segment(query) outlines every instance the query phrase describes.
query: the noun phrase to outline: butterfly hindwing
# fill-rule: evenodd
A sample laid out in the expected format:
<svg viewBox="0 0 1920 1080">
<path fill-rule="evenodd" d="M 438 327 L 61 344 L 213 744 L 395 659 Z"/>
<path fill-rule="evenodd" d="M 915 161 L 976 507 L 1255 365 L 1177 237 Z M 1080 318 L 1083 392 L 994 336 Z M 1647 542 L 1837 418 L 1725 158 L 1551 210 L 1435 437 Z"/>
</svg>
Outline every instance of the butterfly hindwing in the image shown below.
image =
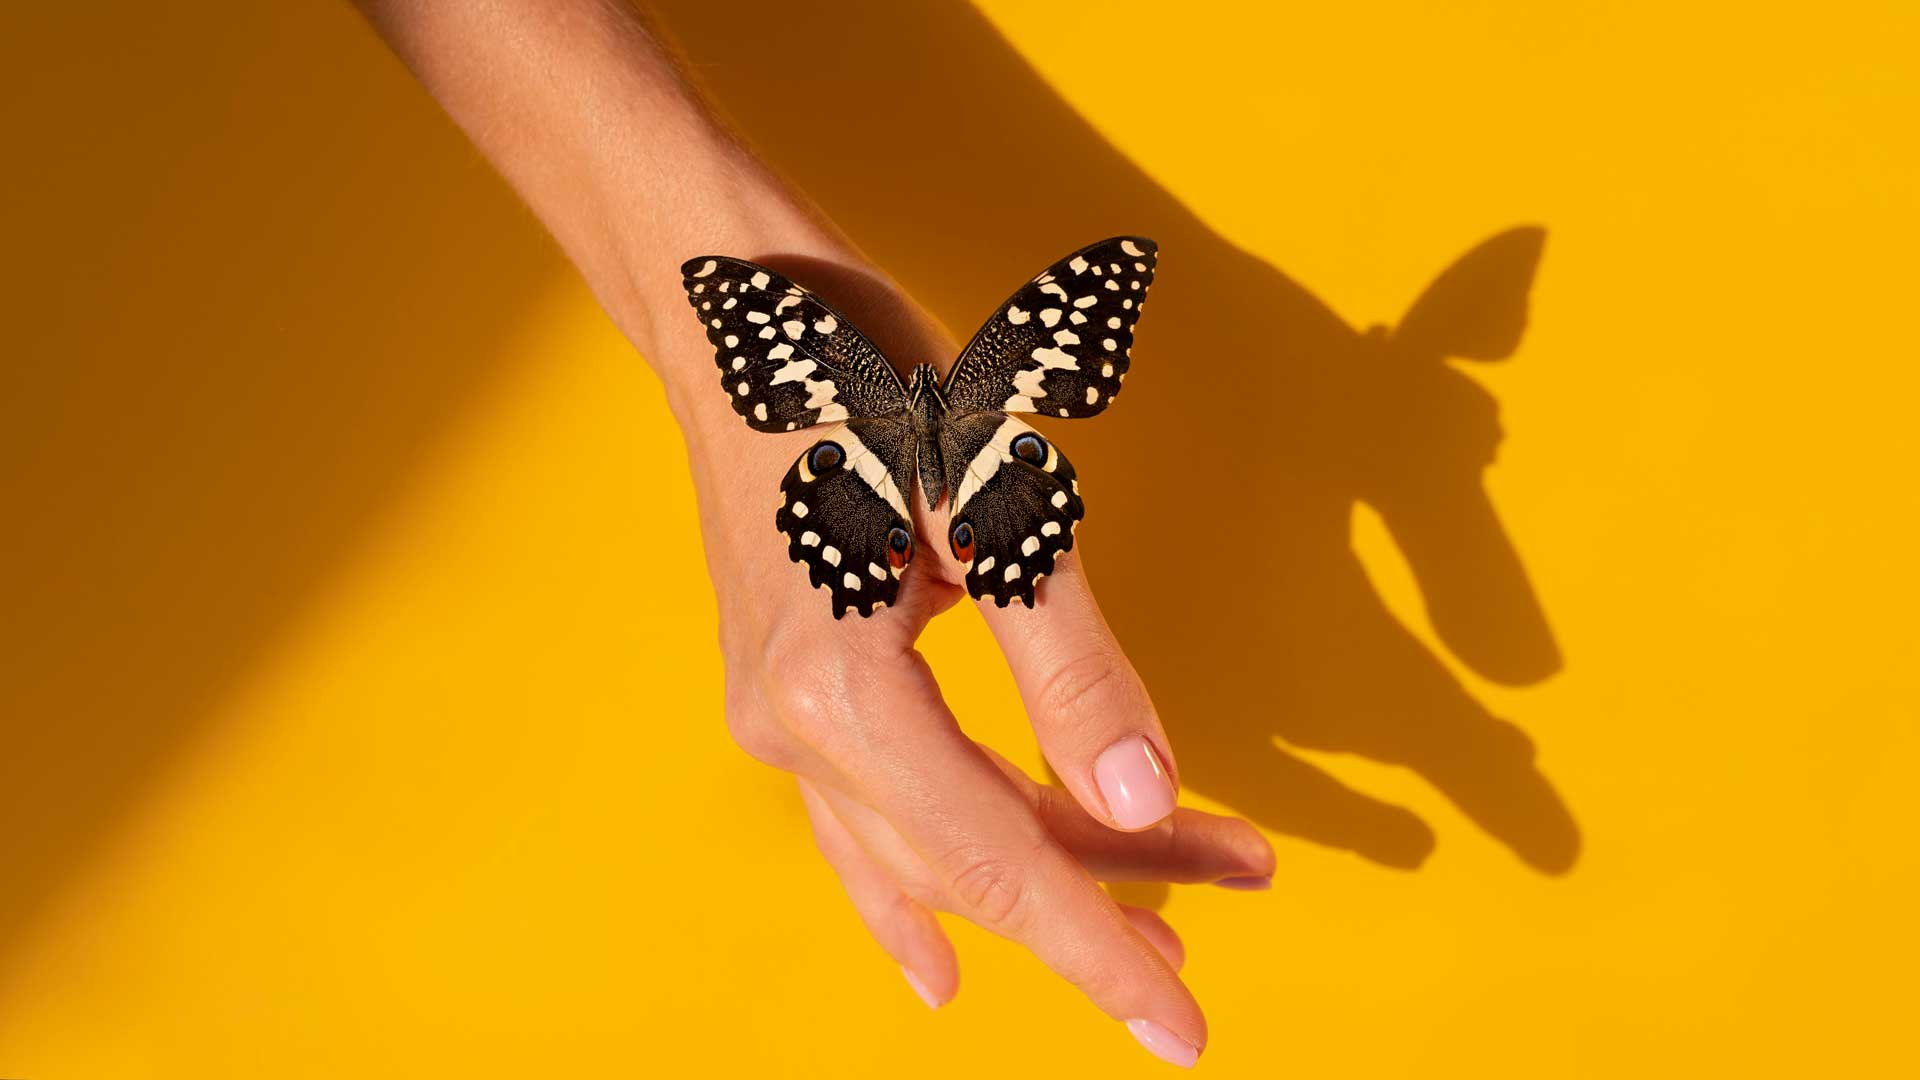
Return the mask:
<svg viewBox="0 0 1920 1080">
<path fill-rule="evenodd" d="M 775 523 L 788 538 L 790 559 L 807 565 L 811 584 L 829 591 L 836 619 L 852 608 L 864 617 L 896 600 L 901 574 L 914 554 L 914 539 L 907 499 L 912 485 L 913 431 L 907 421 L 883 418 L 854 418 L 828 431 L 791 466 L 781 485 L 782 496 Z"/>
<path fill-rule="evenodd" d="M 1085 513 L 1072 466 L 1051 441 L 1017 418 L 1002 413 L 979 412 L 952 417 L 942 428 L 941 449 L 952 503 L 947 538 L 954 555 L 965 567 L 967 592 L 977 600 L 990 595 L 1002 608 L 1016 597 L 1032 607 L 1038 580 L 1053 570 L 1057 555 L 1072 549 L 1075 528 Z"/>
<path fill-rule="evenodd" d="M 1020 289 L 988 319 L 963 350 L 948 379 L 945 392 L 949 407 L 957 411 L 1027 412 L 1060 417 L 1087 417 L 1101 412 L 1119 391 L 1129 365 L 1134 327 L 1153 279 L 1157 246 L 1142 237 L 1115 237 L 1089 246 L 1056 263 Z"/>
<path fill-rule="evenodd" d="M 758 431 L 779 432 L 857 417 L 888 415 L 905 407 L 905 391 L 889 362 L 859 331 L 829 306 L 776 271 L 742 260 L 718 256 L 703 256 L 687 261 L 681 268 L 688 299 L 713 346 L 722 384 L 736 412 Z"/>
</svg>

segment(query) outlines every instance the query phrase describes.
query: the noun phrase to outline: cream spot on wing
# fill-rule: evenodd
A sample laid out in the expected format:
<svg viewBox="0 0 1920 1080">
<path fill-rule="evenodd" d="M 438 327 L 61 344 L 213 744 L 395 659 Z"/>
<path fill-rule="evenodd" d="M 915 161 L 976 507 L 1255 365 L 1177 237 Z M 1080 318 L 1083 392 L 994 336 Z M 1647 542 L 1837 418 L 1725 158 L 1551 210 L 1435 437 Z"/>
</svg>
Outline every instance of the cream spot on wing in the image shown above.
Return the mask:
<svg viewBox="0 0 1920 1080">
<path fill-rule="evenodd" d="M 808 513 L 808 507 L 803 502 L 795 501 L 792 509 L 795 517 L 804 519 Z"/>
<path fill-rule="evenodd" d="M 1086 404 L 1091 405 L 1096 404 L 1100 393 L 1097 388 L 1089 385 L 1086 390 Z"/>
<path fill-rule="evenodd" d="M 1024 556 L 1031 556 L 1037 552 L 1041 546 L 1039 538 L 1034 536 L 1029 536 L 1023 542 L 1021 546 L 1021 551 Z"/>
<path fill-rule="evenodd" d="M 1085 315 L 1079 310 L 1075 310 L 1069 313 L 1070 322 L 1076 325 L 1083 325 L 1088 321 Z"/>
<path fill-rule="evenodd" d="M 1111 378 L 1114 374 L 1114 365 L 1109 361 L 1102 364 L 1101 376 Z"/>
<path fill-rule="evenodd" d="M 737 385 L 736 390 L 739 395 L 744 396 L 749 393 L 750 387 L 746 381 L 742 381 Z"/>
<path fill-rule="evenodd" d="M 764 290 L 770 282 L 770 278 L 768 274 L 764 272 L 755 272 L 750 279 L 750 282 L 754 288 Z"/>
<path fill-rule="evenodd" d="M 775 328 L 770 325 L 763 328 L 757 336 L 762 339 L 770 339 L 774 337 L 776 332 Z"/>
<path fill-rule="evenodd" d="M 731 365 L 732 370 L 739 371 L 743 369 L 746 364 L 746 358 L 744 355 L 734 356 Z"/>
<path fill-rule="evenodd" d="M 1020 577 L 1022 570 L 1021 565 L 1017 563 L 1007 565 L 1003 575 L 1003 580 L 1007 582 L 1012 582 Z"/>
<path fill-rule="evenodd" d="M 758 311 L 749 311 L 746 316 L 748 321 L 755 324 L 766 324 L 770 322 L 771 316 L 764 312 Z"/>
<path fill-rule="evenodd" d="M 698 278 L 707 276 L 714 272 L 717 266 L 717 261 L 713 259 L 707 259 L 699 270 L 695 272 L 693 276 Z"/>
<path fill-rule="evenodd" d="M 996 561 L 993 556 L 989 556 L 984 559 L 980 560 L 975 568 L 978 573 L 984 574 L 992 569 Z"/>
<path fill-rule="evenodd" d="M 722 310 L 732 310 L 738 303 L 737 297 L 729 297 L 722 305 Z"/>
<path fill-rule="evenodd" d="M 737 347 L 739 340 L 738 335 L 728 334 L 724 339 L 726 347 L 730 348 Z"/>
<path fill-rule="evenodd" d="M 867 486 L 880 496 L 904 519 L 910 519 L 911 511 L 902 492 L 898 488 L 884 462 L 868 448 L 852 430 L 842 430 L 839 435 L 846 455 L 844 467 L 852 469 Z"/>
<path fill-rule="evenodd" d="M 1040 311 L 1040 317 L 1044 325 L 1050 328 L 1057 324 L 1061 316 L 1061 309 L 1055 308 L 1047 308 Z"/>
<path fill-rule="evenodd" d="M 797 426 L 797 422 L 793 421 L 789 421 L 786 425 L 786 430 L 790 431 L 795 430 Z"/>
<path fill-rule="evenodd" d="M 804 357 L 797 360 L 791 360 L 775 371 L 770 381 L 771 385 L 777 385 L 787 382 L 804 380 L 804 377 L 814 371 L 817 365 L 813 359 Z M 780 344 L 769 351 L 769 359 L 783 359 L 792 352 L 790 345 Z"/>
<path fill-rule="evenodd" d="M 1123 300 L 1123 308 L 1130 309 L 1134 308 L 1134 303 L 1131 299 Z"/>
<path fill-rule="evenodd" d="M 1069 266 L 1076 275 L 1085 272 L 1088 268 L 1089 264 L 1085 258 L 1076 255 L 1070 262 Z"/>
<path fill-rule="evenodd" d="M 1140 262 L 1135 262 L 1133 265 L 1133 269 L 1137 272 L 1144 273 L 1147 269 L 1146 263 Z"/>
<path fill-rule="evenodd" d="M 837 320 L 830 314 L 815 321 L 813 328 L 817 332 L 824 335 L 831 335 L 837 328 Z"/>
<path fill-rule="evenodd" d="M 842 405 L 835 403 L 821 408 L 817 419 L 817 423 L 830 423 L 845 420 L 849 415 L 847 409 Z"/>
<path fill-rule="evenodd" d="M 1129 239 L 1121 242 L 1121 248 L 1124 253 L 1133 256 L 1141 256 L 1145 253 Z"/>
<path fill-rule="evenodd" d="M 702 310 L 711 310 L 712 305 L 710 301 L 703 301 L 700 306 Z"/>
<path fill-rule="evenodd" d="M 710 325 L 714 328 L 720 328 L 722 325 L 722 321 L 717 318 L 710 320 Z"/>
<path fill-rule="evenodd" d="M 1105 287 L 1114 291 L 1119 291 L 1119 285 L 1116 279 L 1108 278 L 1105 283 Z"/>
<path fill-rule="evenodd" d="M 822 549 L 821 555 L 823 559 L 831 565 L 838 566 L 841 561 L 842 555 L 840 551 L 832 545 L 828 545 Z"/>
<path fill-rule="evenodd" d="M 1061 329 L 1055 333 L 1054 338 L 1056 345 L 1062 346 L 1074 344 L 1078 344 L 1081 340 L 1071 329 Z"/>
<path fill-rule="evenodd" d="M 1105 350 L 1111 352 L 1117 348 L 1117 343 L 1115 339 L 1111 338 L 1103 338 L 1102 345 Z"/>
<path fill-rule="evenodd" d="M 1068 417 L 1070 414 L 1068 409 L 1062 406 L 1058 411 L 1058 415 L 1062 417 Z"/>
<path fill-rule="evenodd" d="M 1097 302 L 1097 296 L 1091 294 L 1072 301 L 1075 308 L 1085 308 L 1091 306 Z"/>
<path fill-rule="evenodd" d="M 782 328 L 790 339 L 798 340 L 805 331 L 805 324 L 797 320 L 791 320 L 782 323 Z"/>
<path fill-rule="evenodd" d="M 1132 280 L 1129 284 L 1130 289 L 1135 290 L 1141 289 L 1141 282 L 1138 280 Z M 1111 280 L 1108 284 L 1112 284 Z"/>
<path fill-rule="evenodd" d="M 1069 298 L 1067 293 L 1061 285 L 1050 281 L 1041 285 L 1041 292 L 1048 294 L 1056 295 L 1063 301 Z"/>
<path fill-rule="evenodd" d="M 1016 306 L 1010 306 L 1007 313 L 1007 319 L 1010 324 L 1015 325 L 1021 325 L 1026 323 L 1031 317 L 1030 313 L 1021 309 Z"/>
<path fill-rule="evenodd" d="M 1122 326 L 1122 321 L 1118 316 L 1108 318 L 1106 324 L 1109 329 L 1118 329 Z"/>
<path fill-rule="evenodd" d="M 843 584 L 850 590 L 859 590 L 862 585 L 861 581 L 853 572 L 846 572 L 843 577 Z"/>
<path fill-rule="evenodd" d="M 874 562 L 869 562 L 868 573 L 876 580 L 883 581 L 888 577 L 887 569 Z"/>
<path fill-rule="evenodd" d="M 803 546 L 818 546 L 821 540 L 819 534 L 810 530 L 806 530 L 801 536 L 800 541 Z"/>
<path fill-rule="evenodd" d="M 706 287 L 704 283 L 700 283 L 693 286 L 691 290 L 692 293 L 697 294 L 703 293 Z"/>
<path fill-rule="evenodd" d="M 754 410 L 754 414 L 757 419 L 763 422 L 768 421 L 768 411 L 766 403 L 763 401 L 756 404 Z"/>
<path fill-rule="evenodd" d="M 1042 525 L 1041 530 L 1042 535 L 1051 537 L 1059 534 L 1061 530 L 1060 524 L 1055 521 L 1048 521 Z"/>
<path fill-rule="evenodd" d="M 776 315 L 783 313 L 788 307 L 797 305 L 802 301 L 797 293 L 796 294 L 784 297 L 776 304 L 775 311 Z"/>
<path fill-rule="evenodd" d="M 1056 508 L 1063 508 L 1067 505 L 1068 499 L 1068 494 L 1064 491 L 1056 491 L 1050 500 L 1052 505 Z"/>
</svg>

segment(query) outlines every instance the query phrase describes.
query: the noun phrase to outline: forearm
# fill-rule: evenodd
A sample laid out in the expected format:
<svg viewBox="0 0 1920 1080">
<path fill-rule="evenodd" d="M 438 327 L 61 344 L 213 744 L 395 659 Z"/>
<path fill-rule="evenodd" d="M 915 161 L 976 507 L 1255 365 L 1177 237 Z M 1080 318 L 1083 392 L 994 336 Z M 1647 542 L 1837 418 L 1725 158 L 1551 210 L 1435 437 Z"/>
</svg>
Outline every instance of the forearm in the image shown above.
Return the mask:
<svg viewBox="0 0 1920 1080">
<path fill-rule="evenodd" d="M 711 364 L 670 345 L 687 316 L 677 266 L 690 255 L 709 252 L 800 255 L 850 267 L 859 266 L 858 255 L 807 203 L 738 143 L 687 84 L 666 44 L 630 5 L 614 0 L 488 0 L 356 0 L 376 28 L 554 235 L 610 315 L 659 373 L 684 424 L 690 419 L 687 397 L 711 391 Z"/>
</svg>

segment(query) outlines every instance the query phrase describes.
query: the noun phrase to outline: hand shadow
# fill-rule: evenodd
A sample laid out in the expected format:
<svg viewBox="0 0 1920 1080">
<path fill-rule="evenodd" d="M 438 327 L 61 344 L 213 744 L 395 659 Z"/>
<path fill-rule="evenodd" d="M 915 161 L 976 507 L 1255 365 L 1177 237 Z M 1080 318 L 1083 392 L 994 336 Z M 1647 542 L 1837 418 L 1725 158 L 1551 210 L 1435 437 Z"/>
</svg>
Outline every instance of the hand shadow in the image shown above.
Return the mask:
<svg viewBox="0 0 1920 1080">
<path fill-rule="evenodd" d="M 1557 875 L 1577 861 L 1580 833 L 1519 728 L 1490 714 L 1384 606 L 1351 548 L 1351 517 L 1358 501 L 1379 512 L 1418 580 L 1436 633 L 1462 663 L 1493 682 L 1525 685 L 1553 674 L 1561 661 L 1545 617 L 1481 482 L 1500 437 L 1495 399 L 1445 358 L 1501 359 L 1517 348 L 1543 230 L 1516 228 L 1480 244 L 1438 277 L 1395 330 L 1358 333 L 1298 284 L 1210 230 L 1081 119 L 976 10 L 962 3 L 870 4 L 794 19 L 781 4 L 668 0 L 655 6 L 688 52 L 691 67 L 748 137 L 941 318 L 965 335 L 1022 279 L 1082 242 L 1133 231 L 1158 240 L 1163 255 L 1125 403 L 1088 424 L 1050 425 L 1078 466 L 1090 498 L 1083 550 L 1109 618 L 1152 691 L 1179 754 L 1184 784 L 1270 828 L 1404 869 L 1420 866 L 1436 844 L 1431 828 L 1413 813 L 1355 791 L 1275 742 L 1411 768 L 1532 868 Z"/>
</svg>

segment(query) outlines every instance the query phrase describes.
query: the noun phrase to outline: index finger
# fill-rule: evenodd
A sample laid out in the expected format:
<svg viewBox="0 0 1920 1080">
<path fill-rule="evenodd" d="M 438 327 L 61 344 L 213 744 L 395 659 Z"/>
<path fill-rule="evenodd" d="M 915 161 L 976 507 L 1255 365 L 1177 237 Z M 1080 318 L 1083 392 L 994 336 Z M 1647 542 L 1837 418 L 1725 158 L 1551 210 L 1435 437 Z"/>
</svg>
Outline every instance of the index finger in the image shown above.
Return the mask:
<svg viewBox="0 0 1920 1080">
<path fill-rule="evenodd" d="M 1102 616 L 1075 551 L 1060 555 L 1034 607 L 979 605 L 1013 672 L 1044 756 L 1067 788 L 1090 814 L 1112 827 L 1130 832 L 1150 828 L 1173 814 L 1179 779 L 1170 744 L 1146 689 Z"/>
</svg>

